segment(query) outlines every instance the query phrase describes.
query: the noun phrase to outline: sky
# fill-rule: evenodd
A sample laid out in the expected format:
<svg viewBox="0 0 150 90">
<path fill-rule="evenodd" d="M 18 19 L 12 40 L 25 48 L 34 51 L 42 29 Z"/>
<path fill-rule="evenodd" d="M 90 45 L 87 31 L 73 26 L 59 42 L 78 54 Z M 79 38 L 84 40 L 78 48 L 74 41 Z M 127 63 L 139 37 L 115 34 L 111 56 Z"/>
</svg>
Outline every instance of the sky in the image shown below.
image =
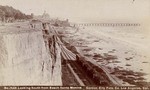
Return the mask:
<svg viewBox="0 0 150 90">
<path fill-rule="evenodd" d="M 136 20 L 140 19 L 145 20 L 143 19 L 149 18 L 150 14 L 150 0 L 0 0 L 0 5 L 6 5 L 14 7 L 16 9 L 18 9 L 23 12 L 27 14 L 29 14 L 33 13 L 36 15 L 41 15 L 45 11 L 52 17 L 68 18 L 73 21 L 80 21 L 78 20 L 87 21 L 94 21 L 96 22 L 102 20 L 113 20 L 111 21 L 118 20 Z"/>
</svg>

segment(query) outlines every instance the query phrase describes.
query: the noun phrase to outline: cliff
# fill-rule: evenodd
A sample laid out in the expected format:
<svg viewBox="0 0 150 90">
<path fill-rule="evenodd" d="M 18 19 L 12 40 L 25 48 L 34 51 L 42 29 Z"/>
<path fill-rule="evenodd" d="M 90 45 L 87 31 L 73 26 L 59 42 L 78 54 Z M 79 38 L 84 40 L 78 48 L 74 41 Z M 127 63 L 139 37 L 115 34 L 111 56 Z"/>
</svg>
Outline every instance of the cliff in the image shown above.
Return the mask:
<svg viewBox="0 0 150 90">
<path fill-rule="evenodd" d="M 43 35 L 41 30 L 12 30 L 11 28 L 10 32 L 8 29 L 8 31 L 0 32 L 0 85 L 61 85 L 61 75 L 53 76 L 52 73 L 52 60 L 51 56 L 45 46 L 44 40 L 43 39 Z M 59 82 L 55 81 L 59 79 L 60 79 Z M 56 73 L 60 73 L 62 72 L 58 70 L 59 72 Z M 55 73 L 57 70 L 54 71 Z"/>
</svg>

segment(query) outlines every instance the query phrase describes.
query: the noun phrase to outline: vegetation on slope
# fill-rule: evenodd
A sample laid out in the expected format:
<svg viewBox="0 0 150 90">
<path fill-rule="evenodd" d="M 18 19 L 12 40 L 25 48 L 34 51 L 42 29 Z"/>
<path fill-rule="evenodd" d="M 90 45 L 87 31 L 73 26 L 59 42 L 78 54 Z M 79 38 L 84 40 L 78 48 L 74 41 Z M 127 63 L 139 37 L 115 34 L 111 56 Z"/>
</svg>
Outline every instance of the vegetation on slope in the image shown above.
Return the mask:
<svg viewBox="0 0 150 90">
<path fill-rule="evenodd" d="M 18 10 L 17 10 L 10 6 L 4 6 L 0 5 L 0 21 L 5 22 L 13 20 L 17 20 L 26 19 L 30 19 L 34 16 L 30 15 L 27 15 Z"/>
</svg>

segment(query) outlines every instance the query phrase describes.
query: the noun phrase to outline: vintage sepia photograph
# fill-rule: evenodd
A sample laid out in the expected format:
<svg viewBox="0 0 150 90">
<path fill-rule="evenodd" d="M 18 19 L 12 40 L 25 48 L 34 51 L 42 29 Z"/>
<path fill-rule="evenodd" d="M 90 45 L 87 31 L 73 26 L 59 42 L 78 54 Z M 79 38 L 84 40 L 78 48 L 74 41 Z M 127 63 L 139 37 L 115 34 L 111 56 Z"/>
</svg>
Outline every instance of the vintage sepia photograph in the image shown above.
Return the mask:
<svg viewBox="0 0 150 90">
<path fill-rule="evenodd" d="M 60 86 L 59 89 L 68 90 L 80 89 L 95 90 L 113 90 L 115 86 L 119 88 L 114 90 L 138 90 L 145 88 L 144 90 L 149 90 L 150 84 L 150 0 L 0 0 L 0 87 L 5 90 L 28 90 L 27 87 L 21 89 L 17 87 L 4 87 L 7 86 L 29 86 L 28 88 L 36 90 L 46 90 L 53 89 L 50 86 Z M 45 86 L 45 89 L 40 87 L 31 87 L 34 86 Z M 123 87 L 127 89 L 121 89 L 120 87 Z M 52 87 L 56 90 L 57 87 Z M 92 87 L 85 87 L 87 86 L 94 86 Z"/>
</svg>

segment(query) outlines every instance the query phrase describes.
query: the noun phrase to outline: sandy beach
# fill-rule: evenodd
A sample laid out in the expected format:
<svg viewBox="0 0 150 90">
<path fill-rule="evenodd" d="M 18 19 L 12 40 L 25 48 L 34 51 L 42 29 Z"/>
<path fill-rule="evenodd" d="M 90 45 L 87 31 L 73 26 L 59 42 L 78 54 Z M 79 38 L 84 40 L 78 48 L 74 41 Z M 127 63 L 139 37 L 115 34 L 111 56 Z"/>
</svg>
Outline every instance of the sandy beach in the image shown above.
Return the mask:
<svg viewBox="0 0 150 90">
<path fill-rule="evenodd" d="M 150 43 L 149 42 L 149 38 L 141 32 L 142 32 L 140 27 L 114 27 L 81 27 L 77 29 L 68 28 L 62 32 L 66 33 L 65 34 L 65 38 L 64 39 L 66 40 L 72 45 L 76 46 L 80 52 L 82 52 L 83 55 L 96 62 L 100 65 L 107 67 L 108 71 L 113 75 L 117 76 L 120 79 L 128 83 L 124 83 L 124 85 L 141 85 L 145 84 L 145 83 L 149 85 L 148 82 L 150 82 L 150 70 L 149 72 L 150 67 L 150 63 L 149 59 L 150 59 L 148 52 Z"/>
</svg>

